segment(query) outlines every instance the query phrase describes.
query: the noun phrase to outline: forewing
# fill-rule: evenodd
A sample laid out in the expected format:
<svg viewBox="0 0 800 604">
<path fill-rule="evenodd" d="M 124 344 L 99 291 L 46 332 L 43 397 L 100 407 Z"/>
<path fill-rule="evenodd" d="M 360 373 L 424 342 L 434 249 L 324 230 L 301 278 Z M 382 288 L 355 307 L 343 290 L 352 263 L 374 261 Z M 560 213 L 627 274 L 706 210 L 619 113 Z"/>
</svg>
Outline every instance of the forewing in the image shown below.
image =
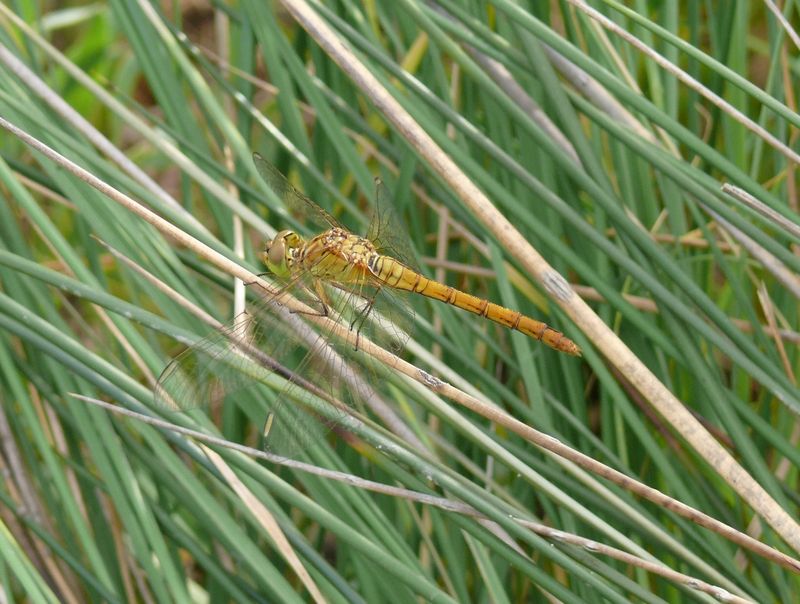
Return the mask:
<svg viewBox="0 0 800 604">
<path fill-rule="evenodd" d="M 283 370 L 279 360 L 296 344 L 292 338 L 281 338 L 271 327 L 271 312 L 277 311 L 279 298 L 287 293 L 306 303 L 314 302 L 309 297 L 309 275 L 301 273 L 285 282 L 273 295 L 260 295 L 249 311 L 241 313 L 231 323 L 216 330 L 181 353 L 170 362 L 159 377 L 154 392 L 154 402 L 158 407 L 172 411 L 211 407 L 220 403 L 229 395 L 252 383 L 266 373 Z M 253 284 L 252 289 L 262 289 Z"/>
<path fill-rule="evenodd" d="M 194 408 L 209 406 L 221 400 L 226 394 L 234 392 L 246 384 L 248 380 L 246 368 L 250 361 L 246 351 L 252 345 L 254 338 L 253 330 L 258 328 L 249 314 L 243 312 L 229 325 L 215 332 L 184 351 L 172 360 L 164 370 L 158 380 L 155 391 L 155 403 L 166 410 L 188 410 Z"/>
<path fill-rule="evenodd" d="M 219 404 L 245 394 L 243 390 L 276 374 L 283 380 L 272 379 L 270 385 L 276 394 L 269 395 L 267 391 L 255 399 L 260 405 L 265 419 L 264 448 L 275 455 L 293 457 L 320 444 L 330 429 L 341 424 L 347 416 L 347 409 L 367 391 L 362 387 L 353 387 L 355 372 L 341 353 L 349 353 L 348 345 L 330 339 L 330 334 L 313 330 L 302 318 L 302 314 L 292 312 L 274 301 L 283 293 L 291 293 L 319 313 L 323 309 L 307 274 L 294 280 L 273 297 L 253 304 L 249 313 L 245 313 L 229 326 L 215 332 L 178 355 L 165 369 L 158 381 L 154 396 L 157 406 L 169 411 L 182 411 Z M 334 302 L 338 305 L 351 301 L 336 298 Z M 339 316 L 336 307 L 330 309 L 332 316 Z"/>
<path fill-rule="evenodd" d="M 340 227 L 339 222 L 317 204 L 294 187 L 272 164 L 267 161 L 258 153 L 253 153 L 253 160 L 258 172 L 277 197 L 283 201 L 289 211 L 299 220 L 304 223 L 311 223 L 323 230 L 333 227 Z"/>
</svg>

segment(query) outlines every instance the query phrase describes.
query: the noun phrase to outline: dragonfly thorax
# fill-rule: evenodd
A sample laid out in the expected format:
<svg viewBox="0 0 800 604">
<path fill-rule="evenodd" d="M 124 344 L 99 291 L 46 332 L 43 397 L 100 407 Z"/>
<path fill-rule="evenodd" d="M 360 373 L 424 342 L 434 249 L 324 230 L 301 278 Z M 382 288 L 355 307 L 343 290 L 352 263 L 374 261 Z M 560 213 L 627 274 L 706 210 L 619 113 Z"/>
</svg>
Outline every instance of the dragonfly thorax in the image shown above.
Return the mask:
<svg viewBox="0 0 800 604">
<path fill-rule="evenodd" d="M 306 270 L 316 278 L 335 282 L 341 284 L 349 284 L 360 283 L 366 278 L 370 259 L 377 254 L 376 248 L 371 241 L 338 227 L 334 227 L 310 239 L 299 252 L 296 260 L 299 269 Z"/>
</svg>

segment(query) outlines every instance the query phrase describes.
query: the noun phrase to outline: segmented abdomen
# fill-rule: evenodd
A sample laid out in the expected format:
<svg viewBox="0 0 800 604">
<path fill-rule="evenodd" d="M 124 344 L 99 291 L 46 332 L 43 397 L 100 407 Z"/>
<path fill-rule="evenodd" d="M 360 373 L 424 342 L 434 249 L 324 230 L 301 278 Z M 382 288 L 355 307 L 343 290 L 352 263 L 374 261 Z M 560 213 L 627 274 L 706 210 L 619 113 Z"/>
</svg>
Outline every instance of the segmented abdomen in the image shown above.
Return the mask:
<svg viewBox="0 0 800 604">
<path fill-rule="evenodd" d="M 390 287 L 420 294 L 452 305 L 477 315 L 483 316 L 492 321 L 523 333 L 544 343 L 554 349 L 576 356 L 580 356 L 580 349 L 575 343 L 560 332 L 541 322 L 483 299 L 425 277 L 391 257 L 375 254 L 369 260 L 367 264 L 374 277 Z"/>
</svg>

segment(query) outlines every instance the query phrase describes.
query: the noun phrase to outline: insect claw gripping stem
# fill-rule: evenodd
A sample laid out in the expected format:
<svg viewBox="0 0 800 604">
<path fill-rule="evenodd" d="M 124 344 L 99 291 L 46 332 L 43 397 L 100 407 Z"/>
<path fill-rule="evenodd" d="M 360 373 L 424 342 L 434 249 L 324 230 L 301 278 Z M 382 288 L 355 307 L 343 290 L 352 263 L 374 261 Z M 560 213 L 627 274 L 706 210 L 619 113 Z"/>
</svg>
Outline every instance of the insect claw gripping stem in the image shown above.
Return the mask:
<svg viewBox="0 0 800 604">
<path fill-rule="evenodd" d="M 375 298 L 373 297 L 364 309 L 360 311 L 352 320 L 349 328 L 351 332 L 358 323 L 358 327 L 356 331 L 356 338 L 355 351 L 357 351 L 359 343 L 360 333 L 375 303 Z"/>
<path fill-rule="evenodd" d="M 363 324 L 363 322 L 356 331 L 356 340 L 354 348 L 354 351 L 357 352 L 359 348 L 359 342 L 361 328 Z M 355 325 L 359 317 L 355 317 L 351 322 L 349 327 L 349 331 L 353 331 Z"/>
<path fill-rule="evenodd" d="M 323 302 L 319 301 L 321 305 L 321 310 L 318 311 L 314 310 L 309 311 L 289 309 L 289 314 L 298 314 L 317 317 L 326 318 L 330 316 L 330 311 L 328 306 Z"/>
<path fill-rule="evenodd" d="M 349 330 L 352 331 L 358 322 L 358 327 L 356 330 L 356 341 L 354 351 L 358 351 L 359 345 L 360 333 L 367 315 L 360 313 L 355 317 L 354 317 L 350 324 Z"/>
</svg>

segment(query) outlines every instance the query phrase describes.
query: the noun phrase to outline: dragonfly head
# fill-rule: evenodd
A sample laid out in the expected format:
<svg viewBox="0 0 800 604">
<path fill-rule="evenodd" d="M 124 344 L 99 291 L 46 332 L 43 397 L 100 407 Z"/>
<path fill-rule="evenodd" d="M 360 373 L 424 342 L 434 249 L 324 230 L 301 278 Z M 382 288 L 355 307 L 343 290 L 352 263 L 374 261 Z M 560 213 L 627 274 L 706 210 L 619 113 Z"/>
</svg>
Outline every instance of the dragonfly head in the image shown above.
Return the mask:
<svg viewBox="0 0 800 604">
<path fill-rule="evenodd" d="M 264 262 L 268 269 L 274 274 L 279 277 L 286 277 L 290 276 L 293 263 L 297 252 L 304 243 L 303 239 L 296 233 L 290 230 L 284 230 L 277 233 L 274 239 L 267 242 L 264 255 Z"/>
</svg>

